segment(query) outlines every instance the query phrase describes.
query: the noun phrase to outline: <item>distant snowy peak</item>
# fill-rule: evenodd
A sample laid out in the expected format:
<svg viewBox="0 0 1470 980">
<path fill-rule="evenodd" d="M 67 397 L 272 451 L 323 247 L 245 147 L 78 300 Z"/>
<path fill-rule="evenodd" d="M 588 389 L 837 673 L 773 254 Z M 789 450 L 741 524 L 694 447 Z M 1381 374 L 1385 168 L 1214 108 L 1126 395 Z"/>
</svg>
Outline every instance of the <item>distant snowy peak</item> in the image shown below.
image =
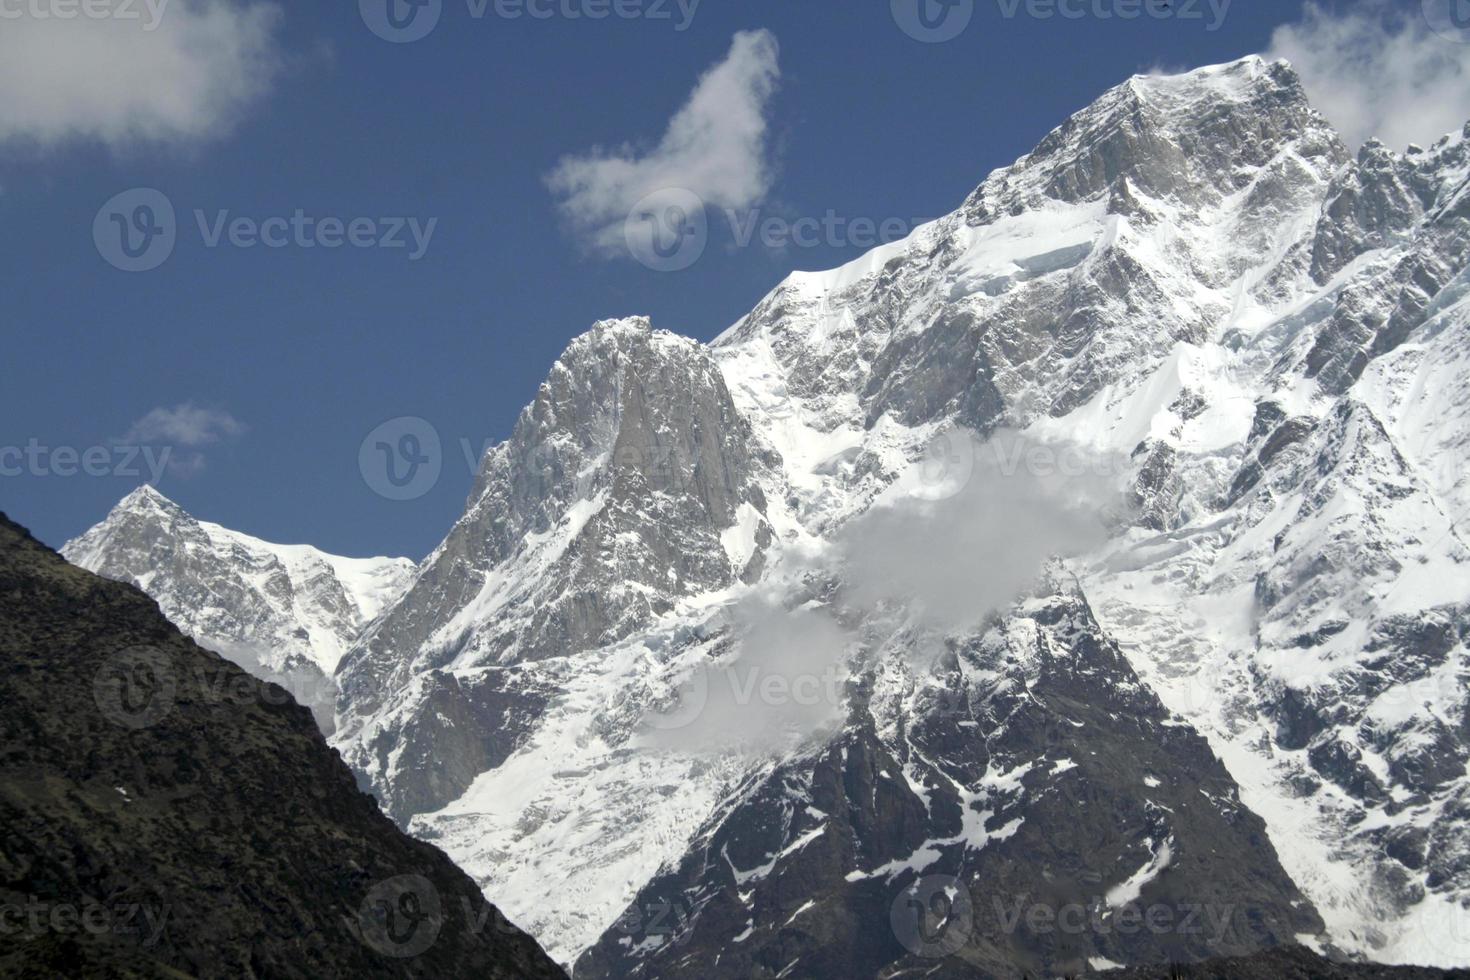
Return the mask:
<svg viewBox="0 0 1470 980">
<path fill-rule="evenodd" d="M 126 496 L 99 524 L 64 546 L 61 553 L 72 563 L 105 576 L 135 584 L 157 600 L 167 616 L 201 644 L 277 673 L 306 662 L 329 677 L 356 636 L 408 587 L 416 567 L 411 560 L 399 558 L 354 559 L 330 555 L 309 546 L 274 544 L 195 518 L 151 486 L 144 486 Z"/>
</svg>

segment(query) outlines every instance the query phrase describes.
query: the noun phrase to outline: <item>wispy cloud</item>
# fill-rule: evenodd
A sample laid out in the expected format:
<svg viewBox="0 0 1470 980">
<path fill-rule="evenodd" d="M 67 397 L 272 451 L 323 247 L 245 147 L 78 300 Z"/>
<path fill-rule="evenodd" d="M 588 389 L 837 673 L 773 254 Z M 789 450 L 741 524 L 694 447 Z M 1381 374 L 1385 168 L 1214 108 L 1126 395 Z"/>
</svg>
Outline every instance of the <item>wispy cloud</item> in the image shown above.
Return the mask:
<svg viewBox="0 0 1470 980">
<path fill-rule="evenodd" d="M 1038 439 L 1004 429 L 983 440 L 967 430 L 954 430 L 936 440 L 922 460 L 905 472 L 873 507 L 835 532 L 830 548 L 781 556 L 798 580 L 825 597 L 787 606 L 800 589 L 778 579 L 763 584 L 725 611 L 730 645 L 712 662 L 702 661 L 680 688 L 675 710 L 648 718 L 652 743 L 683 750 L 725 752 L 739 749 L 758 754 L 794 744 L 845 717 L 844 699 L 854 655 L 882 636 L 884 609 L 891 611 L 887 628 L 898 628 L 916 671 L 927 672 L 945 648 L 940 637 L 969 635 L 1036 585 L 1052 559 L 1082 554 L 1106 541 L 1109 525 L 1128 510 L 1124 490 L 1131 467 L 1125 459 L 1070 442 Z"/>
<path fill-rule="evenodd" d="M 1459 43 L 1434 32 L 1414 2 L 1411 12 L 1381 0 L 1365 0 L 1334 10 L 1309 2 L 1299 23 L 1277 28 L 1268 55 L 1289 60 L 1299 72 L 1309 97 L 1354 149 L 1373 136 L 1401 152 L 1411 141 L 1427 145 L 1446 133 L 1460 130 L 1470 116 L 1470 44 Z"/>
<path fill-rule="evenodd" d="M 703 74 L 686 104 L 674 115 L 657 146 L 642 152 L 631 144 L 614 149 L 598 148 L 562 159 L 546 180 L 571 228 L 591 250 L 606 257 L 621 254 L 625 248 L 624 223 L 632 207 L 653 192 L 676 188 L 692 192 L 712 207 L 742 209 L 759 202 L 769 190 L 773 169 L 768 157 L 768 107 L 780 77 L 777 40 L 768 30 L 736 33 L 727 57 Z"/>
<path fill-rule="evenodd" d="M 199 407 L 191 403 L 183 403 L 175 406 L 155 408 L 133 423 L 124 434 L 111 440 L 117 445 L 138 446 L 163 446 L 169 451 L 167 467 L 170 472 L 182 477 L 195 476 L 207 467 L 203 448 L 240 436 L 246 431 L 246 426 L 226 411 Z"/>
<path fill-rule="evenodd" d="M 918 622 L 949 633 L 975 629 L 987 616 L 1013 602 L 1038 577 L 1050 558 L 1077 555 L 1106 541 L 1106 521 L 1123 508 L 1120 484 L 1126 469 L 1121 461 L 1080 444 L 1036 439 L 1013 430 L 998 430 L 987 440 L 960 428 L 930 447 L 930 455 L 895 486 L 911 493 L 874 506 L 835 533 L 850 602 L 862 609 L 893 602 L 906 607 Z M 938 460 L 947 483 L 914 486 L 910 480 Z"/>
<path fill-rule="evenodd" d="M 29 144 L 45 149 L 72 140 L 94 140 L 117 149 L 141 142 L 191 143 L 217 136 L 230 129 L 242 111 L 269 90 L 282 64 L 275 35 L 282 8 L 273 3 L 229 0 L 140 0 L 134 3 L 84 4 L 92 13 L 61 18 L 45 3 L 19 5 L 0 24 L 0 143 Z"/>
</svg>

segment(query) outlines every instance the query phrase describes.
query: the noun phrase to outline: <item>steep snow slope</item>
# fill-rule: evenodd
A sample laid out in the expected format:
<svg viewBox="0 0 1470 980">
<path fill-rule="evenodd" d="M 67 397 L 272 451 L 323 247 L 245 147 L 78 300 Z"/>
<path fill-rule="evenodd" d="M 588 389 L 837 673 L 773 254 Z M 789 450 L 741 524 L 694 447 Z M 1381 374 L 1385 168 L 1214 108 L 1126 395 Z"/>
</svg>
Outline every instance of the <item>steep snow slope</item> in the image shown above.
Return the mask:
<svg viewBox="0 0 1470 980">
<path fill-rule="evenodd" d="M 341 665 L 340 744 L 350 762 L 369 776 L 391 812 L 400 819 L 450 803 L 480 774 L 507 758 L 570 668 L 561 659 L 618 642 L 646 628 L 688 596 L 724 588 L 759 574 L 770 534 L 761 477 L 776 461 L 754 448 L 749 423 L 736 412 L 719 371 L 701 344 L 651 328 L 646 318 L 601 322 L 568 348 L 518 422 L 511 440 L 491 450 L 481 466 L 466 514 L 424 564 L 412 587 L 366 634 Z M 737 530 L 745 545 L 728 551 L 726 543 Z"/>
</svg>

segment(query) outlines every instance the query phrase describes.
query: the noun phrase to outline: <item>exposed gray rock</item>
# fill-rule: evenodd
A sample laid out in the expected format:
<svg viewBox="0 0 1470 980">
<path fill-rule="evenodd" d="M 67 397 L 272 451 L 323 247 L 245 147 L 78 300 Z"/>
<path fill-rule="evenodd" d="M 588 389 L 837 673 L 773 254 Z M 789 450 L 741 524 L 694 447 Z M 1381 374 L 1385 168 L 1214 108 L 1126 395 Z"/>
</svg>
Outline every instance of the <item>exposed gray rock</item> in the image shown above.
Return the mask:
<svg viewBox="0 0 1470 980">
<path fill-rule="evenodd" d="M 313 709 L 324 732 L 333 731 L 336 686 L 332 678 L 340 660 L 368 623 L 402 594 L 413 577 L 414 563 L 405 558 L 350 559 L 326 554 L 310 547 L 276 545 L 196 519 L 152 487 L 145 485 L 124 498 L 103 521 L 60 549 L 70 562 L 106 577 L 137 585 L 156 599 L 169 619 L 201 644 L 225 656 L 257 676 L 280 684 Z"/>
<path fill-rule="evenodd" d="M 615 643 L 669 612 L 681 597 L 726 587 L 757 575 L 770 538 L 761 476 L 774 472 L 779 460 L 755 444 L 749 422 L 735 410 L 719 369 L 700 345 L 633 320 L 601 322 L 566 349 L 506 442 L 489 451 L 480 468 L 466 514 L 429 559 L 401 601 L 366 632 L 339 669 L 343 751 L 399 819 L 438 808 L 463 792 L 475 775 L 503 759 L 534 720 L 544 699 L 531 692 L 539 684 L 523 671 L 511 690 L 479 683 L 452 687 L 457 714 L 513 718 L 512 729 L 456 727 L 440 719 L 422 687 L 441 671 L 524 665 Z M 410 762 L 447 755 L 455 759 L 428 780 Z M 725 546 L 725 533 L 743 528 L 749 539 L 733 552 Z"/>
<path fill-rule="evenodd" d="M 1115 962 L 1168 962 L 1247 952 L 1319 931 L 1322 924 L 1277 862 L 1261 820 L 1241 804 L 1233 782 L 1200 736 L 1174 720 L 1142 684 L 1076 592 L 1044 592 L 949 651 L 936 670 L 941 685 L 914 692 L 896 710 L 873 704 L 875 678 L 863 678 L 852 700 L 852 718 L 840 736 L 771 769 L 714 816 L 681 862 L 650 880 L 617 926 L 577 963 L 578 977 L 760 976 L 865 977 L 907 975 L 1014 978 L 1084 972 L 1097 956 Z M 922 922 L 942 888 L 944 913 Z"/>
</svg>

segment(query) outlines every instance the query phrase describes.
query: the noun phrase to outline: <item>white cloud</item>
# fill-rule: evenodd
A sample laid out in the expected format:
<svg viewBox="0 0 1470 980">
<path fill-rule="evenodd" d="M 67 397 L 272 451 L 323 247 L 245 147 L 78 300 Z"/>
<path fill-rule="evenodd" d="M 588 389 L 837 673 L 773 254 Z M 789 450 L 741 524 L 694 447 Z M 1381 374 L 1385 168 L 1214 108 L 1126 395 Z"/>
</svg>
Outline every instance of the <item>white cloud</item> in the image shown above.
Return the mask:
<svg viewBox="0 0 1470 980">
<path fill-rule="evenodd" d="M 243 435 L 247 427 L 225 411 L 198 407 L 192 403 L 183 403 L 176 406 L 155 408 L 133 423 L 123 435 L 112 440 L 115 444 L 125 446 L 163 446 L 166 452 L 168 470 L 178 476 L 188 477 L 196 475 L 206 468 L 206 460 L 201 448 Z"/>
<path fill-rule="evenodd" d="M 944 474 L 945 482 L 912 484 L 906 477 L 896 487 L 918 489 L 919 494 L 877 504 L 838 531 L 835 538 L 842 559 L 848 601 L 861 608 L 899 602 L 924 624 L 947 632 L 974 629 L 990 614 L 1009 605 L 1032 584 L 1051 558 L 1075 556 L 1103 543 L 1107 539 L 1106 521 L 1124 508 L 1120 485 L 1129 470 L 1124 461 L 1066 441 L 1046 442 L 1012 430 L 999 430 L 986 440 L 960 428 L 930 447 L 928 459 L 907 476 L 930 471 Z"/>
<path fill-rule="evenodd" d="M 852 658 L 882 633 L 884 609 L 895 610 L 886 626 L 905 625 L 903 639 L 916 669 L 924 672 L 944 649 L 939 637 L 970 634 L 1037 584 L 1052 559 L 1078 556 L 1106 542 L 1109 526 L 1129 510 L 1123 490 L 1134 468 L 1127 459 L 1071 442 L 1034 439 L 1012 430 L 999 430 L 986 440 L 960 428 L 937 438 L 923 459 L 901 476 L 884 497 L 833 534 L 832 548 L 781 556 L 808 585 L 839 584 L 829 603 L 814 600 L 788 609 L 796 590 L 780 580 L 767 582 L 726 610 L 729 643 L 680 686 L 676 709 L 649 717 L 652 742 L 682 750 L 761 753 L 798 744 L 812 733 L 842 722 Z"/>
<path fill-rule="evenodd" d="M 164 441 L 190 448 L 216 443 L 222 439 L 239 435 L 245 431 L 245 426 L 225 411 L 201 408 L 191 403 L 184 403 L 171 408 L 160 407 L 152 410 L 133 424 L 120 440 L 124 442 L 146 443 Z"/>
<path fill-rule="evenodd" d="M 0 10 L 0 143 L 30 143 L 45 149 L 70 140 L 95 140 L 116 148 L 140 142 L 194 142 L 227 132 L 242 111 L 269 89 L 282 63 L 274 35 L 282 10 L 272 2 L 237 3 L 232 0 L 94 0 L 78 5 L 55 0 L 11 0 Z"/>
<path fill-rule="evenodd" d="M 768 130 L 767 109 L 780 77 L 777 40 L 768 30 L 736 33 L 727 57 L 703 74 L 686 104 L 675 114 L 658 145 L 644 153 L 629 144 L 613 150 L 600 148 L 562 159 L 546 179 L 566 220 L 591 249 L 606 256 L 620 254 L 625 247 L 624 223 L 635 204 L 653 192 L 674 188 L 691 191 L 712 207 L 742 209 L 759 202 L 769 189 L 773 167 L 767 158 Z"/>
<path fill-rule="evenodd" d="M 766 584 L 726 610 L 732 645 L 716 662 L 699 665 L 681 687 L 674 715 L 654 715 L 647 733 L 653 743 L 683 751 L 710 752 L 720 756 L 736 750 L 756 757 L 781 748 L 789 749 L 825 726 L 840 723 L 848 674 L 845 664 L 856 638 L 824 608 L 787 609 L 777 588 Z"/>
<path fill-rule="evenodd" d="M 1470 116 L 1470 44 L 1460 43 L 1434 32 L 1415 2 L 1410 13 L 1380 0 L 1367 0 L 1335 11 L 1309 2 L 1301 22 L 1276 29 L 1268 55 L 1287 59 L 1295 66 L 1314 105 L 1335 125 L 1352 149 L 1374 136 L 1400 152 L 1411 142 L 1428 145 L 1446 133 L 1460 130 Z"/>
</svg>

